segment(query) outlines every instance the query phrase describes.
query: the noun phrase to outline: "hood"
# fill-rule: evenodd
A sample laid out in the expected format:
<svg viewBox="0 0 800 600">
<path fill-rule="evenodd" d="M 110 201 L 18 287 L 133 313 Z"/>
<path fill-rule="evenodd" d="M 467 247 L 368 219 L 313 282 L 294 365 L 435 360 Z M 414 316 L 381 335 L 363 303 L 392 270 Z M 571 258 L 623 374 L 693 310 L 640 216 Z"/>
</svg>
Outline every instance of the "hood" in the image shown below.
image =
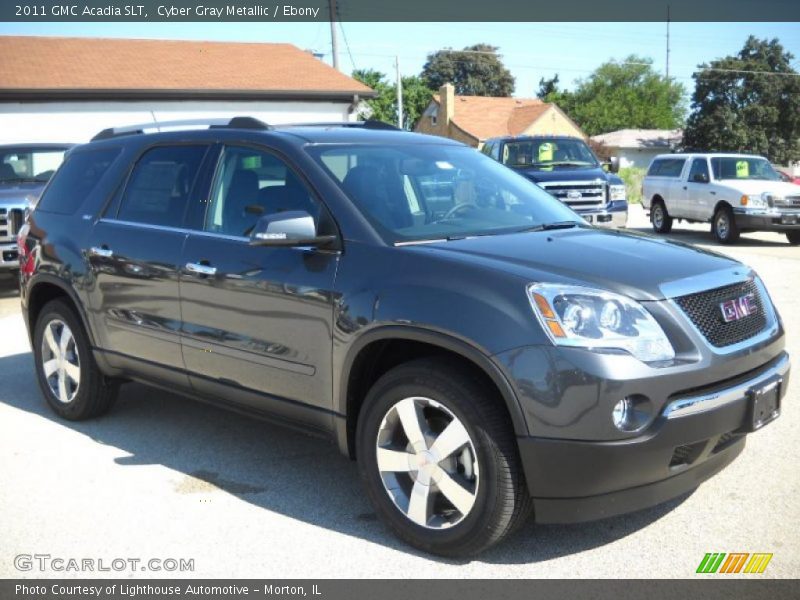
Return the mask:
<svg viewBox="0 0 800 600">
<path fill-rule="evenodd" d="M 622 180 L 616 175 L 606 172 L 600 167 L 556 167 L 551 170 L 544 170 L 527 167 L 514 167 L 513 169 L 527 178 L 534 182 L 567 181 L 587 181 L 600 180 L 605 182 L 618 183 L 622 183 Z"/>
<path fill-rule="evenodd" d="M 664 284 L 692 278 L 694 285 L 700 284 L 703 290 L 706 277 L 717 272 L 741 269 L 743 275 L 749 273 L 749 268 L 724 256 L 688 245 L 643 234 L 593 228 L 572 229 L 478 237 L 452 241 L 432 243 L 413 247 L 421 252 L 435 253 L 444 258 L 482 263 L 484 267 L 493 270 L 501 269 L 512 273 L 529 282 L 546 281 L 600 288 L 623 294 L 638 300 L 661 300 L 668 296 L 661 290 Z M 709 282 L 708 288 L 715 287 Z"/>
<path fill-rule="evenodd" d="M 0 207 L 6 206 L 23 207 L 27 206 L 30 202 L 36 200 L 41 194 L 44 188 L 45 184 L 40 182 L 26 182 L 24 183 L 0 184 Z"/>
<path fill-rule="evenodd" d="M 738 194 L 759 195 L 766 192 L 783 197 L 790 196 L 800 196 L 800 187 L 796 184 L 780 181 L 752 180 L 719 180 L 714 183 L 718 186 L 727 188 Z"/>
</svg>

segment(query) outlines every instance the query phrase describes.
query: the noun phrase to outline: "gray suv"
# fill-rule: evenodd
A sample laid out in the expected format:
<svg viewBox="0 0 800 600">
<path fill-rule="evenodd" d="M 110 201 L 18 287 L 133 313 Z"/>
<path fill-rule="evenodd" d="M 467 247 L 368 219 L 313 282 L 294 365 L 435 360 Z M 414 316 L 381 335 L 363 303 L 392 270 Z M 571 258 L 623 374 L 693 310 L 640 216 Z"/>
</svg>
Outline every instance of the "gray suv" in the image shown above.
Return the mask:
<svg viewBox="0 0 800 600">
<path fill-rule="evenodd" d="M 377 123 L 271 127 L 248 117 L 206 127 L 149 134 L 146 126 L 100 132 L 92 143 L 72 149 L 20 233 L 21 299 L 42 394 L 53 410 L 65 419 L 87 419 L 109 411 L 120 385 L 133 379 L 329 437 L 343 454 L 355 459 L 376 512 L 400 538 L 425 551 L 450 556 L 475 555 L 508 535 L 531 516 L 542 523 L 587 521 L 644 508 L 684 494 L 731 463 L 744 448 L 746 436 L 778 417 L 790 374 L 781 321 L 760 278 L 745 265 L 711 252 L 646 235 L 595 228 L 526 178 L 463 145 L 440 138 L 397 131 Z"/>
</svg>

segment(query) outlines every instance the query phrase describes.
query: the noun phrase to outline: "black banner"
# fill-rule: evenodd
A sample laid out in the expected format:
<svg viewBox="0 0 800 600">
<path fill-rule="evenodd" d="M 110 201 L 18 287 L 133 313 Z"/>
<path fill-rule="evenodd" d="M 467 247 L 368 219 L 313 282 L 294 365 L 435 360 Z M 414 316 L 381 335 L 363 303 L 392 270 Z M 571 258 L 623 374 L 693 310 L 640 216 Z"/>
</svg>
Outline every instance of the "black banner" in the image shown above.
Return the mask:
<svg viewBox="0 0 800 600">
<path fill-rule="evenodd" d="M 78 2 L 66 0 L 4 0 L 0 5 L 0 21 L 53 22 L 91 22 L 95 21 L 140 22 L 232 22 L 300 21 L 319 22 L 330 20 L 332 14 L 340 21 L 391 22 L 395 21 L 418 22 L 522 22 L 666 21 L 668 12 L 670 20 L 687 22 L 718 21 L 771 22 L 800 21 L 800 2 L 792 0 L 571 0 L 556 2 L 549 0 L 495 0 L 482 2 L 459 0 L 406 0 L 395 2 L 372 0 L 300 0 L 290 3 L 262 0 L 89 0 Z"/>
</svg>

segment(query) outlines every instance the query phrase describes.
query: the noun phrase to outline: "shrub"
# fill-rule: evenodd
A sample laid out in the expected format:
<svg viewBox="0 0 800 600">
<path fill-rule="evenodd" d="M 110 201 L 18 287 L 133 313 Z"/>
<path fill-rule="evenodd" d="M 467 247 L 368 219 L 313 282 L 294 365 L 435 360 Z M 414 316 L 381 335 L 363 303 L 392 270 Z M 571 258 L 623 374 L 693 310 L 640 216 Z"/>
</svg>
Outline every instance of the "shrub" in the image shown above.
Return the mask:
<svg viewBox="0 0 800 600">
<path fill-rule="evenodd" d="M 642 184 L 646 169 L 634 167 L 626 167 L 620 169 L 618 174 L 625 183 L 627 199 L 629 203 L 640 203 L 642 199 Z"/>
</svg>

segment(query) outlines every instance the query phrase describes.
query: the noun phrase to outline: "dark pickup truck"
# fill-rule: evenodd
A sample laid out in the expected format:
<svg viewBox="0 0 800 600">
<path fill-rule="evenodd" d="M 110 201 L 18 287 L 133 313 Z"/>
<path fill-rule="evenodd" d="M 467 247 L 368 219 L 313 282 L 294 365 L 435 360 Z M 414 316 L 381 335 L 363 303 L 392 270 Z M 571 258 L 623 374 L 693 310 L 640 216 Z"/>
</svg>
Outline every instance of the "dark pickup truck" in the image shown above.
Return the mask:
<svg viewBox="0 0 800 600">
<path fill-rule="evenodd" d="M 488 139 L 482 148 L 483 153 L 517 171 L 574 210 L 590 223 L 601 226 L 626 227 L 628 207 L 624 182 L 615 173 L 619 165 L 614 157 L 608 165 L 601 162 L 582 139 L 569 136 L 538 136 L 511 136 Z"/>
</svg>

